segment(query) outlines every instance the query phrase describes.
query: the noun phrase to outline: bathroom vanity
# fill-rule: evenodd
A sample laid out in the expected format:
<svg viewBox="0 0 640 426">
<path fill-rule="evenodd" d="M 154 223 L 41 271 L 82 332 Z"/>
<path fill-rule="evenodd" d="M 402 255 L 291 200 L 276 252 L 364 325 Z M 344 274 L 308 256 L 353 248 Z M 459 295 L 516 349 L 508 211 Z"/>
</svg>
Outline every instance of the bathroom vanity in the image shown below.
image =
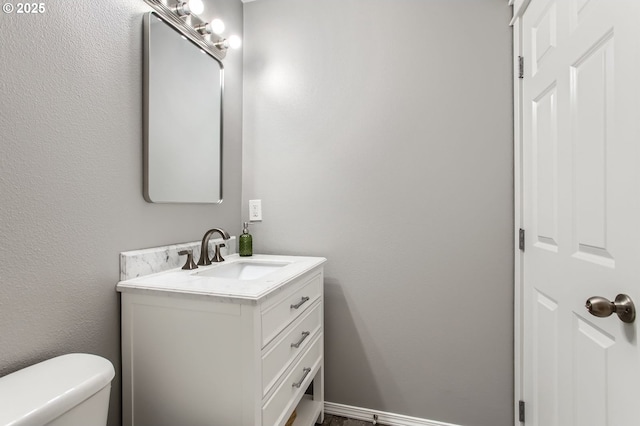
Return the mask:
<svg viewBox="0 0 640 426">
<path fill-rule="evenodd" d="M 122 281 L 116 287 L 121 292 L 123 397 L 123 425 L 160 425 L 283 426 L 296 410 L 295 426 L 309 426 L 323 419 L 324 394 L 323 303 L 323 258 L 311 257 L 258 255 L 245 258 L 231 254 L 224 262 L 191 270 L 175 269 Z"/>
</svg>

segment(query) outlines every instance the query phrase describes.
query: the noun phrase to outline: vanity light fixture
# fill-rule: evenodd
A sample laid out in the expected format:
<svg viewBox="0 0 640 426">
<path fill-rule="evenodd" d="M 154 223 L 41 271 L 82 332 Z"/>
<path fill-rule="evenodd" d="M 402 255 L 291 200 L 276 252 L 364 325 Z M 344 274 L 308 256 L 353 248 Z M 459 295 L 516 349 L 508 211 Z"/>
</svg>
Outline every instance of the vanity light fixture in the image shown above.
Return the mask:
<svg viewBox="0 0 640 426">
<path fill-rule="evenodd" d="M 187 16 L 191 14 L 192 13 L 191 9 L 189 5 L 189 2 L 179 1 L 178 3 L 171 7 L 171 10 L 179 16 Z"/>
<path fill-rule="evenodd" d="M 194 27 L 200 34 L 205 35 L 212 34 L 213 32 L 212 25 L 209 23 L 203 23 Z"/>
<path fill-rule="evenodd" d="M 179 16 L 184 17 L 194 14 L 199 16 L 204 10 L 204 5 L 202 0 L 179 0 L 176 4 L 171 7 L 171 10 Z"/>
<path fill-rule="evenodd" d="M 182 35 L 190 39 L 208 53 L 221 60 L 226 56 L 226 52 L 229 48 L 236 49 L 242 45 L 240 37 L 234 35 L 227 38 L 219 37 L 225 31 L 225 23 L 217 17 L 209 22 L 204 21 L 199 15 L 204 11 L 204 5 L 202 0 L 145 0 L 145 2 L 152 6 L 161 18 L 166 21 L 171 23 Z"/>
<path fill-rule="evenodd" d="M 223 51 L 225 51 L 229 48 L 236 49 L 240 47 L 242 43 L 240 37 L 236 35 L 231 35 L 228 39 L 224 38 L 214 43 L 214 46 Z"/>
<path fill-rule="evenodd" d="M 225 28 L 224 22 L 220 19 L 216 18 L 209 23 L 205 23 L 195 26 L 195 29 L 203 35 L 207 35 L 214 34 L 219 35 L 223 33 Z"/>
</svg>

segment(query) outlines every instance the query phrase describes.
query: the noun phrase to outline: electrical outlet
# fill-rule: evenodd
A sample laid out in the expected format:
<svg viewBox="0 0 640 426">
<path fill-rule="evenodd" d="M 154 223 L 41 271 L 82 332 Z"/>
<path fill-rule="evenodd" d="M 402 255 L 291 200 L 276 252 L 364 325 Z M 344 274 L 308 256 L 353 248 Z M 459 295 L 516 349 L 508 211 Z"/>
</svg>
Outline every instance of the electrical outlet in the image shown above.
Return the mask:
<svg viewBox="0 0 640 426">
<path fill-rule="evenodd" d="M 249 200 L 249 220 L 252 221 L 262 221 L 262 211 L 261 200 Z"/>
</svg>

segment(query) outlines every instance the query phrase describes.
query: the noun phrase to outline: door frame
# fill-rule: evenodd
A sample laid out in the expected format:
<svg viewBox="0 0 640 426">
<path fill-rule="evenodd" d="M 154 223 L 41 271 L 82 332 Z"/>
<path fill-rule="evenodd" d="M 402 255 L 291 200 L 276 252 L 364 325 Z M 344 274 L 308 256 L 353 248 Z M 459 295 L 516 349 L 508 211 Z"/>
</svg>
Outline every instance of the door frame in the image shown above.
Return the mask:
<svg viewBox="0 0 640 426">
<path fill-rule="evenodd" d="M 523 222 L 523 174 L 522 144 L 523 140 L 522 127 L 522 102 L 523 80 L 520 76 L 520 65 L 519 58 L 523 53 L 521 23 L 523 15 L 531 0 L 509 0 L 508 4 L 513 7 L 513 17 L 510 23 L 513 29 L 513 118 L 514 140 L 513 150 L 514 154 L 513 164 L 514 180 L 514 242 L 513 246 L 514 252 L 514 399 L 513 403 L 514 411 L 514 425 L 518 426 L 522 424 L 519 419 L 519 401 L 523 400 L 524 390 L 523 385 L 523 363 L 524 325 L 523 316 L 524 312 L 523 289 L 524 282 L 523 278 L 524 254 L 519 247 L 520 229 L 524 229 Z"/>
</svg>

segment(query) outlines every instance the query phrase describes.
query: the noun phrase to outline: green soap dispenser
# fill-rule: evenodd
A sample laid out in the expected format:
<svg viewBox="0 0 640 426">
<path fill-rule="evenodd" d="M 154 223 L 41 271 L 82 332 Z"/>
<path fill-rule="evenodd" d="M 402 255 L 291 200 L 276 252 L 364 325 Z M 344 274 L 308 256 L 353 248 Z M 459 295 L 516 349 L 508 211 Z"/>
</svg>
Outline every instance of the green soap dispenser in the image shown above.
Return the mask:
<svg viewBox="0 0 640 426">
<path fill-rule="evenodd" d="M 244 226 L 242 235 L 240 235 L 239 240 L 239 256 L 252 256 L 252 237 L 248 230 L 249 222 L 244 222 Z"/>
</svg>

